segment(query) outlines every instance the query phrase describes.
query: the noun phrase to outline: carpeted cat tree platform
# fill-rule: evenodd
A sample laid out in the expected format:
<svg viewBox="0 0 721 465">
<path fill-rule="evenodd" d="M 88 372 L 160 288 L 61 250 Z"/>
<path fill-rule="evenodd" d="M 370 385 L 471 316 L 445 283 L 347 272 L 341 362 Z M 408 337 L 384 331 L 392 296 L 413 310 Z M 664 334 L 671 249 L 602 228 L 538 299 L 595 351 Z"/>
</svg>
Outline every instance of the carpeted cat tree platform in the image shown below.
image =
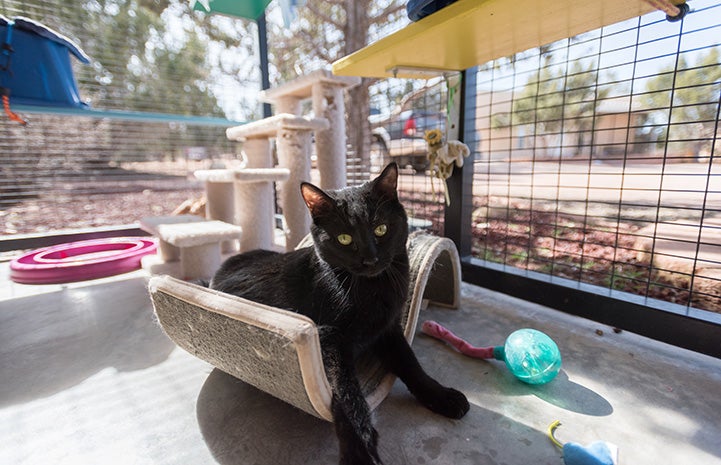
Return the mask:
<svg viewBox="0 0 721 465">
<path fill-rule="evenodd" d="M 312 320 L 296 313 L 263 305 L 166 276 L 161 276 L 150 279 L 149 288 L 156 315 L 164 331 L 178 346 L 227 373 L 248 383 L 317 417 L 332 421 L 330 406 L 332 393 L 323 367 L 318 331 Z M 460 299 L 460 261 L 454 244 L 451 240 L 424 234 L 412 234 L 408 242 L 411 278 L 409 297 L 404 310 L 404 332 L 408 341 L 412 342 L 420 308 L 428 302 L 457 309 Z M 360 360 L 357 367 L 363 391 L 371 408 L 375 408 L 387 396 L 396 377 L 385 371 L 378 362 L 371 360 Z M 299 246 L 312 246 L 308 236 Z"/>
</svg>

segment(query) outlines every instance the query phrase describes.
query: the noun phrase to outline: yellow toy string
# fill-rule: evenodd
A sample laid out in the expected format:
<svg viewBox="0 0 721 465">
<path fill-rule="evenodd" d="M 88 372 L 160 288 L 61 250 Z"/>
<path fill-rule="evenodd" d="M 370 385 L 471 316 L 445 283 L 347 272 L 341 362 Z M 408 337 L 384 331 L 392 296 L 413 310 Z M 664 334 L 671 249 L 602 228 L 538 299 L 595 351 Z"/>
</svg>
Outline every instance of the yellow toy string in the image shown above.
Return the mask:
<svg viewBox="0 0 721 465">
<path fill-rule="evenodd" d="M 560 420 L 556 420 L 550 424 L 547 430 L 547 434 L 550 440 L 558 447 L 562 449 L 563 448 L 563 444 L 561 443 L 555 438 L 554 433 L 555 431 L 561 424 Z"/>
</svg>

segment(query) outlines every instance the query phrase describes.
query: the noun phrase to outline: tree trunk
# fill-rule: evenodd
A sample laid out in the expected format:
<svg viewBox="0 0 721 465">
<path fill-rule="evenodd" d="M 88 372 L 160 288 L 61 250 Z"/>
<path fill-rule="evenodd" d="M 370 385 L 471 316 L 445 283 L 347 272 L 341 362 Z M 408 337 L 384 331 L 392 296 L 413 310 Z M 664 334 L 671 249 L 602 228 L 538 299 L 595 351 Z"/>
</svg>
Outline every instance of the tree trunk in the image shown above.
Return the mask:
<svg viewBox="0 0 721 465">
<path fill-rule="evenodd" d="M 348 184 L 355 184 L 365 180 L 370 170 L 370 156 L 369 152 L 370 144 L 370 129 L 368 120 L 369 114 L 369 79 L 363 79 L 360 85 L 349 90 L 346 103 L 347 117 L 347 129 L 349 152 L 348 162 L 354 159 L 356 166 L 348 166 Z M 345 0 L 346 22 L 344 26 L 345 43 L 344 50 L 345 55 L 355 52 L 366 45 L 368 40 L 369 19 L 368 14 L 370 6 L 370 0 Z"/>
</svg>

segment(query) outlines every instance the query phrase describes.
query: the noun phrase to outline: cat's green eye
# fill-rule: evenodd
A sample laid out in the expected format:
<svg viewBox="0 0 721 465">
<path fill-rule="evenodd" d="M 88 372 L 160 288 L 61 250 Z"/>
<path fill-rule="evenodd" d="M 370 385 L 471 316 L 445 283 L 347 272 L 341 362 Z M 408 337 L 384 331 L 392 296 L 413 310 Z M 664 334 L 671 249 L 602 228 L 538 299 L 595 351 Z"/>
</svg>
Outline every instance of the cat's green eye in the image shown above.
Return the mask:
<svg viewBox="0 0 721 465">
<path fill-rule="evenodd" d="M 337 238 L 338 242 L 343 245 L 348 245 L 352 243 L 352 236 L 351 236 L 347 234 L 341 234 L 337 236 Z"/>
<path fill-rule="evenodd" d="M 384 224 L 380 224 L 382 225 L 378 225 L 374 230 L 374 234 L 378 237 L 384 236 L 387 232 L 387 226 Z"/>
</svg>

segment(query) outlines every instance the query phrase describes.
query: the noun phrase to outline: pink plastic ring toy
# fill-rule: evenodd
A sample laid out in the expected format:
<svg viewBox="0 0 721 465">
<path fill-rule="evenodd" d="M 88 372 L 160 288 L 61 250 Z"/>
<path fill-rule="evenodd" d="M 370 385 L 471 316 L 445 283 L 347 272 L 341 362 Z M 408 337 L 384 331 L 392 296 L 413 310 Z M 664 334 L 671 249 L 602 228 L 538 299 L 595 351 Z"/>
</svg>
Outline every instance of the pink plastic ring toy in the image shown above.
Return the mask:
<svg viewBox="0 0 721 465">
<path fill-rule="evenodd" d="M 88 240 L 61 244 L 33 251 L 11 261 L 10 266 L 10 278 L 15 282 L 27 284 L 52 284 L 74 282 L 110 276 L 134 270 L 139 268 L 141 257 L 155 252 L 157 247 L 153 238 L 122 237 Z"/>
</svg>

